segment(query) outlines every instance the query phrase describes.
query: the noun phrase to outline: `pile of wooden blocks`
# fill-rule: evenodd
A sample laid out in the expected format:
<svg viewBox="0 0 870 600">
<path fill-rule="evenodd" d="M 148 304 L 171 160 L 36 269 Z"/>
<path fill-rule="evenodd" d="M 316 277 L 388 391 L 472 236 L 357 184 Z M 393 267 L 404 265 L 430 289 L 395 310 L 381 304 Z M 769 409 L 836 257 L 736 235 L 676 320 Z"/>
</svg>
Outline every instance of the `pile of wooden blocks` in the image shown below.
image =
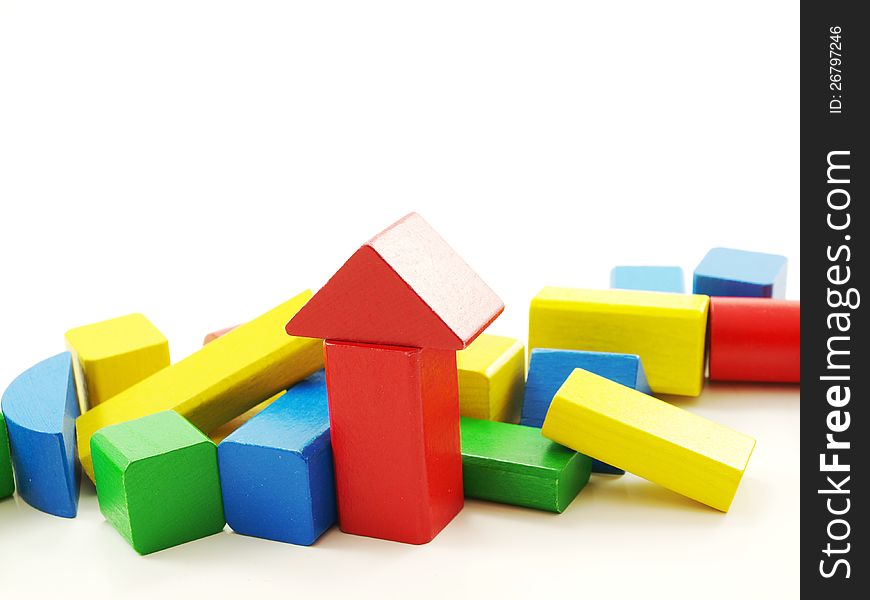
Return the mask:
<svg viewBox="0 0 870 600">
<path fill-rule="evenodd" d="M 719 248 L 711 250 L 694 272 L 693 294 L 685 294 L 679 267 L 615 267 L 610 290 L 544 288 L 531 300 L 527 357 L 521 341 L 482 333 L 504 310 L 500 299 L 418 214 L 409 214 L 360 247 L 317 294 L 306 291 L 250 322 L 207 335 L 202 349 L 171 365 L 167 339 L 145 316 L 135 314 L 70 330 L 66 335 L 67 351 L 42 361 L 17 377 L 3 394 L 0 418 L 0 499 L 17 492 L 30 506 L 60 517 L 76 517 L 81 471 L 95 483 L 101 513 L 141 555 L 221 532 L 227 523 L 236 533 L 309 546 L 337 522 L 343 532 L 415 544 L 428 543 L 454 518 L 468 497 L 562 513 L 589 482 L 591 473 L 618 475 L 628 471 L 719 510 L 728 511 L 755 445 L 754 439 L 672 405 L 652 394 L 697 396 L 709 380 L 799 382 L 799 302 L 783 300 L 787 261 L 779 256 Z"/>
</svg>

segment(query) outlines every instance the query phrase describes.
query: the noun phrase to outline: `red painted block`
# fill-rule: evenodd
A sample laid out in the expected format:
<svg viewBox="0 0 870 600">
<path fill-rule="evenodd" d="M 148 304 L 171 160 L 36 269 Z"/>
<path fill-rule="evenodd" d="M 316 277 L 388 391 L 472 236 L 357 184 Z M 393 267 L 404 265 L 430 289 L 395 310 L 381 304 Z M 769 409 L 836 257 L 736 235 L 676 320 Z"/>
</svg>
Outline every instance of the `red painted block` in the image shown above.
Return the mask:
<svg viewBox="0 0 870 600">
<path fill-rule="evenodd" d="M 455 351 L 325 341 L 325 353 L 330 419 L 340 526 L 344 532 L 415 544 L 428 543 L 463 507 L 463 488 L 460 444 L 458 388 Z"/>
<path fill-rule="evenodd" d="M 710 305 L 710 337 L 709 376 L 711 380 L 727 381 L 800 382 L 800 302 L 760 298 L 712 297 Z"/>
<path fill-rule="evenodd" d="M 228 333 L 234 329 L 239 326 L 233 326 L 215 331 L 207 334 L 203 341 L 203 345 L 205 345 L 224 335 Z"/>
<path fill-rule="evenodd" d="M 504 305 L 496 295 L 419 215 L 411 213 L 364 244 L 293 318 L 286 326 L 289 335 L 376 344 L 459 350 L 464 348 L 503 311 Z"/>
</svg>

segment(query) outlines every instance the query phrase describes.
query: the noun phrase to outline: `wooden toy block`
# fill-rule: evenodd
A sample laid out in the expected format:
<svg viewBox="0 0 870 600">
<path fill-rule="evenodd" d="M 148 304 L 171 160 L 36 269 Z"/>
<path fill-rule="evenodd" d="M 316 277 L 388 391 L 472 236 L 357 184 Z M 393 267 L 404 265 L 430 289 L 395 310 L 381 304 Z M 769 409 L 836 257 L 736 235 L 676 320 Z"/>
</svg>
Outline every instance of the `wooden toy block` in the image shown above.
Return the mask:
<svg viewBox="0 0 870 600">
<path fill-rule="evenodd" d="M 273 403 L 274 401 L 283 396 L 286 391 L 282 391 L 250 409 L 244 413 L 221 425 L 207 434 L 210 439 L 219 445 L 225 439 L 234 432 Z"/>
<path fill-rule="evenodd" d="M 706 331 L 709 300 L 707 296 L 624 290 L 591 290 L 545 287 L 530 303 L 529 347 L 624 353 L 640 355 L 651 390 L 656 393 L 695 396 L 700 395 L 704 380 Z"/>
<path fill-rule="evenodd" d="M 562 350 L 535 348 L 530 355 L 530 365 L 523 406 L 521 424 L 532 427 L 541 428 L 553 398 L 570 374 L 577 368 L 582 368 L 620 384 L 637 390 L 647 394 L 651 394 L 640 357 L 632 354 Z M 592 461 L 592 472 L 614 474 L 624 474 L 622 470 L 597 460 Z"/>
<path fill-rule="evenodd" d="M 710 314 L 709 379 L 722 381 L 800 382 L 800 302 L 768 299 L 715 297 L 711 299 Z"/>
<path fill-rule="evenodd" d="M 755 439 L 677 407 L 584 370 L 576 369 L 557 393 L 548 412 L 542 431 L 544 436 L 568 447 L 618 467 L 722 511 L 729 509 L 755 445 Z"/>
<path fill-rule="evenodd" d="M 464 348 L 503 311 L 504 305 L 494 293 L 419 215 L 411 213 L 363 245 L 339 270 L 303 309 L 287 325 L 287 333 L 293 335 L 385 345 L 457 350 Z"/>
<path fill-rule="evenodd" d="M 85 413 L 77 421 L 78 448 L 83 469 L 93 479 L 90 451 L 90 438 L 98 429 L 165 410 L 175 410 L 201 430 L 208 433 L 323 367 L 322 342 L 304 338 L 288 337 L 282 329 L 286 320 L 302 307 L 311 296 L 311 292 L 306 291 L 266 313 L 203 347 L 183 360 L 161 370 Z"/>
<path fill-rule="evenodd" d="M 682 268 L 675 266 L 617 266 L 612 269 L 610 287 L 617 289 L 622 289 L 679 293 L 685 293 L 684 276 Z"/>
<path fill-rule="evenodd" d="M 5 391 L 0 402 L 5 417 L 13 465 L 17 479 L 19 496 L 33 507 L 50 514 L 70 518 L 76 517 L 79 493 L 80 475 L 75 454 L 75 420 L 79 413 L 79 405 L 73 375 L 72 356 L 68 351 L 38 363 L 17 377 Z"/>
<path fill-rule="evenodd" d="M 132 314 L 69 330 L 65 335 L 67 349 L 72 353 L 76 385 L 82 410 L 98 405 L 170 364 L 168 341 L 163 335 L 143 314 Z"/>
<path fill-rule="evenodd" d="M 463 506 L 456 351 L 465 348 L 503 311 L 503 303 L 419 215 L 411 213 L 362 246 L 286 325 L 287 334 L 324 338 L 329 405 L 340 527 L 346 532 L 417 544 L 429 542 Z"/>
<path fill-rule="evenodd" d="M 171 410 L 103 428 L 91 437 L 91 446 L 99 506 L 103 515 L 139 554 L 147 554 L 221 532 L 225 524 L 215 444 L 181 416 Z"/>
<path fill-rule="evenodd" d="M 726 248 L 713 248 L 707 254 L 695 270 L 693 288 L 694 293 L 711 296 L 784 298 L 786 286 L 787 260 L 784 256 Z"/>
<path fill-rule="evenodd" d="M 465 349 L 458 352 L 457 357 L 460 410 L 462 416 L 487 420 L 517 423 L 522 402 L 525 375 L 525 350 L 523 344 L 513 338 L 482 334 Z"/>
<path fill-rule="evenodd" d="M 232 326 L 212 332 L 206 335 L 203 341 L 203 345 L 207 344 L 222 336 L 236 328 L 238 326 Z"/>
<path fill-rule="evenodd" d="M 14 493 L 15 486 L 10 451 L 8 436 L 6 427 L 5 418 L 0 411 L 0 499 L 6 498 L 10 496 Z"/>
<path fill-rule="evenodd" d="M 229 525 L 236 533 L 295 544 L 311 545 L 335 522 L 337 513 L 325 374 L 321 371 L 294 386 L 268 407 L 224 440 L 217 448 L 225 513 Z"/>
<path fill-rule="evenodd" d="M 564 511 L 590 479 L 591 461 L 589 457 L 564 447 L 542 437 L 539 429 L 514 424 L 473 419 L 463 417 L 460 423 L 464 488 L 466 496 L 560 513 Z"/>
<path fill-rule="evenodd" d="M 428 543 L 459 511 L 463 503 L 456 360 L 454 351 L 374 345 L 326 341 L 325 345 L 329 408 L 340 526 L 344 532 L 416 544 Z"/>
</svg>

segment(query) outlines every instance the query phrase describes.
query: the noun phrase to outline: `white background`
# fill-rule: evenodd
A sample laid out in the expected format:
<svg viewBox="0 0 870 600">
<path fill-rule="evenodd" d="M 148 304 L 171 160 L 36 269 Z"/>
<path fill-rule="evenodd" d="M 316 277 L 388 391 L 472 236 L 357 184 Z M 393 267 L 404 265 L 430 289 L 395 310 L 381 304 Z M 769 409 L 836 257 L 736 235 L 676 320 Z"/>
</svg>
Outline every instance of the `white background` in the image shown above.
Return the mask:
<svg viewBox="0 0 870 600">
<path fill-rule="evenodd" d="M 419 210 L 502 297 L 508 308 L 490 332 L 526 339 L 528 300 L 544 285 L 607 287 L 609 269 L 616 264 L 678 264 L 690 271 L 710 246 L 723 245 L 789 255 L 789 297 L 799 297 L 798 114 L 798 4 L 793 2 L 385 2 L 0 0 L 0 388 L 34 363 L 63 349 L 62 335 L 72 327 L 131 312 L 143 312 L 168 335 L 174 360 L 196 350 L 204 333 L 253 317 L 307 287 L 317 288 L 363 241 L 410 210 Z M 140 559 L 101 517 L 91 485 L 84 485 L 78 519 L 65 520 L 41 514 L 17 499 L 0 502 L 0 577 L 4 599 L 53 593 L 65 597 L 260 597 L 352 596 L 537 597 L 791 598 L 797 596 L 799 390 L 794 386 L 717 385 L 679 404 L 758 438 L 758 445 L 730 514 L 722 515 L 631 476 L 594 479 L 563 516 L 474 501 L 429 546 L 416 547 L 350 536 L 333 529 L 310 549 L 225 533 Z"/>
</svg>

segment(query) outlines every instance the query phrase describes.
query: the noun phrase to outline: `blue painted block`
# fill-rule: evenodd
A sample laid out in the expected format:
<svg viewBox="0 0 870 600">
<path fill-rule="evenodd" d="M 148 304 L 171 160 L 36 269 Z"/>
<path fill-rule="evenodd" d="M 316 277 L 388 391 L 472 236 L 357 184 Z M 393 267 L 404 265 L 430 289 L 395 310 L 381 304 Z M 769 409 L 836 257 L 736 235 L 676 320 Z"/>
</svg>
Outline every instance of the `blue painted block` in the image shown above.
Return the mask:
<svg viewBox="0 0 870 600">
<path fill-rule="evenodd" d="M 218 458 L 226 521 L 236 533 L 302 545 L 311 545 L 327 529 L 335 523 L 337 515 L 325 376 L 323 371 L 319 371 L 296 385 L 220 443 L 218 447 Z"/>
<path fill-rule="evenodd" d="M 76 516 L 80 485 L 80 470 L 76 456 L 75 420 L 80 411 L 73 376 L 72 358 L 70 352 L 64 352 L 37 364 L 18 376 L 5 391 L 0 402 L 6 419 L 13 464 L 20 496 L 30 505 L 46 513 L 71 518 Z"/>
<path fill-rule="evenodd" d="M 684 282 L 684 276 L 682 268 L 674 266 L 617 266 L 612 269 L 610 287 L 617 289 L 623 289 L 680 293 L 684 293 L 685 289 Z"/>
<path fill-rule="evenodd" d="M 531 351 L 530 360 L 521 420 L 522 425 L 541 428 L 552 400 L 556 393 L 574 369 L 581 368 L 626 386 L 651 395 L 640 357 L 636 355 L 614 353 L 536 348 Z M 593 459 L 592 471 L 600 473 L 622 474 L 624 471 L 597 460 Z"/>
<path fill-rule="evenodd" d="M 787 264 L 787 259 L 783 256 L 725 248 L 712 248 L 694 271 L 693 293 L 712 296 L 781 298 L 785 296 Z"/>
</svg>

